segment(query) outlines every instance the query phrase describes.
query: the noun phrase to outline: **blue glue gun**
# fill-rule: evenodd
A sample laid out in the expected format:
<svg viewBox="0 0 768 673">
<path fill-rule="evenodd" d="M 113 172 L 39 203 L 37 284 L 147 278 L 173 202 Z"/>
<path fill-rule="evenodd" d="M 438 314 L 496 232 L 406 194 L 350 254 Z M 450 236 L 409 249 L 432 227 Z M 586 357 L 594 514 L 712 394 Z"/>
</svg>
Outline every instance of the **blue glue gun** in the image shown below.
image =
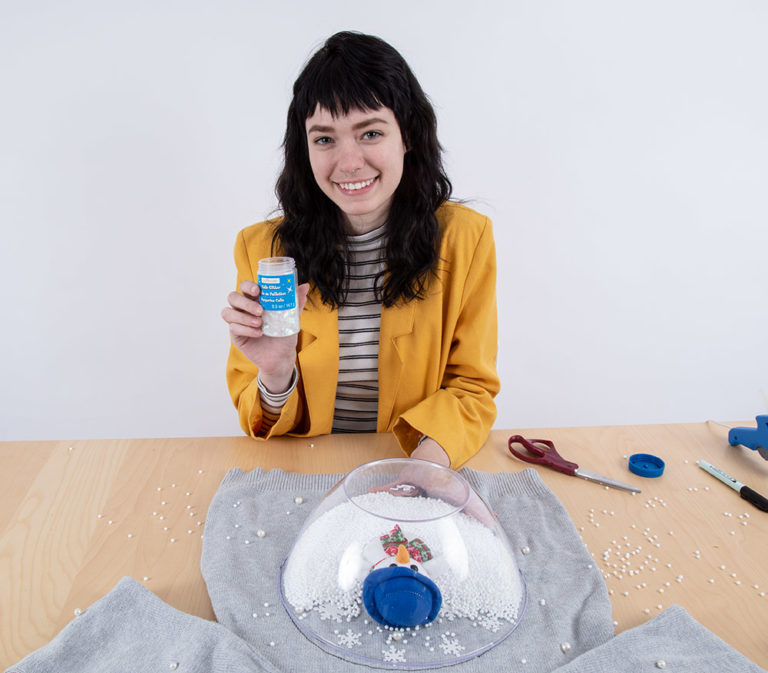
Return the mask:
<svg viewBox="0 0 768 673">
<path fill-rule="evenodd" d="M 729 444 L 733 446 L 742 445 L 750 449 L 755 450 L 765 459 L 768 460 L 768 414 L 765 414 L 756 416 L 757 428 L 738 427 L 734 427 L 729 430 L 728 438 Z"/>
</svg>

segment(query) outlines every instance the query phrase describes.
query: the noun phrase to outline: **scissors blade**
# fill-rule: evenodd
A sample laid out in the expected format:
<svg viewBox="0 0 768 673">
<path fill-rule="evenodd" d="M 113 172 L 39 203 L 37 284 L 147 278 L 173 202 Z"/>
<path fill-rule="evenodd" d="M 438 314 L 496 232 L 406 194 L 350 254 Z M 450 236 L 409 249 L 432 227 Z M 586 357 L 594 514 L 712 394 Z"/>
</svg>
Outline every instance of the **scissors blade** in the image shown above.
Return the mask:
<svg viewBox="0 0 768 673">
<path fill-rule="evenodd" d="M 635 493 L 640 493 L 641 490 L 633 486 L 629 485 L 581 468 L 577 468 L 574 473 L 574 475 L 585 479 L 591 481 L 614 488 Z"/>
</svg>

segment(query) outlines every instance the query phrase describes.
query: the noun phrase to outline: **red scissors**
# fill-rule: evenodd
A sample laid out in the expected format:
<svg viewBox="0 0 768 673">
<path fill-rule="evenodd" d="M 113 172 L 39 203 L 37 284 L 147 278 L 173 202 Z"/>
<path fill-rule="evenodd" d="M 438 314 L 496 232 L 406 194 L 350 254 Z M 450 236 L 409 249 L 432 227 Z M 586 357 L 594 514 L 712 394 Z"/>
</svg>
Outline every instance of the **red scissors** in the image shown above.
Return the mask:
<svg viewBox="0 0 768 673">
<path fill-rule="evenodd" d="M 514 435 L 509 438 L 508 447 L 511 453 L 521 460 L 532 463 L 544 465 L 568 475 L 574 476 L 615 488 L 639 494 L 641 490 L 635 487 L 592 472 L 581 468 L 577 464 L 563 458 L 557 451 L 552 441 L 539 439 L 527 439 L 519 435 Z M 515 443 L 523 446 L 526 452 L 521 452 L 513 447 Z"/>
</svg>

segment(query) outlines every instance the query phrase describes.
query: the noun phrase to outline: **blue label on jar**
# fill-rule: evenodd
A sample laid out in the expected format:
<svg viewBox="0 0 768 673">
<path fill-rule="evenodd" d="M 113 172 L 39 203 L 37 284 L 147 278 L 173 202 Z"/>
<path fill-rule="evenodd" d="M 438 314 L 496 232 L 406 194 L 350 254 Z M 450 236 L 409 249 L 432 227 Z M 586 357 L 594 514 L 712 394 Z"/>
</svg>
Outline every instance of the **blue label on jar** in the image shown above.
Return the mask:
<svg viewBox="0 0 768 673">
<path fill-rule="evenodd" d="M 282 275 L 258 275 L 257 280 L 260 290 L 259 300 L 264 310 L 273 311 L 288 310 L 296 307 L 296 295 L 294 281 L 294 273 Z"/>
</svg>

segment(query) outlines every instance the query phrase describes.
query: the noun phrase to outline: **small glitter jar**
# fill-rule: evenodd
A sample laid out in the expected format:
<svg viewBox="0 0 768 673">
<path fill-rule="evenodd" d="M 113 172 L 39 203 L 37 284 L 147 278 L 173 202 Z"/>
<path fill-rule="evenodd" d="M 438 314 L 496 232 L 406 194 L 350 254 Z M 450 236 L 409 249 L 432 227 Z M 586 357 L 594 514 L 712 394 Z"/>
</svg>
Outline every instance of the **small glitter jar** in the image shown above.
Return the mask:
<svg viewBox="0 0 768 673">
<path fill-rule="evenodd" d="M 297 276 L 294 258 L 288 257 L 271 257 L 262 259 L 258 263 L 257 281 L 260 288 L 259 302 L 264 310 L 262 315 L 263 325 L 263 335 L 275 337 L 289 336 L 298 333 L 300 329 L 299 309 L 297 291 Z"/>
</svg>

